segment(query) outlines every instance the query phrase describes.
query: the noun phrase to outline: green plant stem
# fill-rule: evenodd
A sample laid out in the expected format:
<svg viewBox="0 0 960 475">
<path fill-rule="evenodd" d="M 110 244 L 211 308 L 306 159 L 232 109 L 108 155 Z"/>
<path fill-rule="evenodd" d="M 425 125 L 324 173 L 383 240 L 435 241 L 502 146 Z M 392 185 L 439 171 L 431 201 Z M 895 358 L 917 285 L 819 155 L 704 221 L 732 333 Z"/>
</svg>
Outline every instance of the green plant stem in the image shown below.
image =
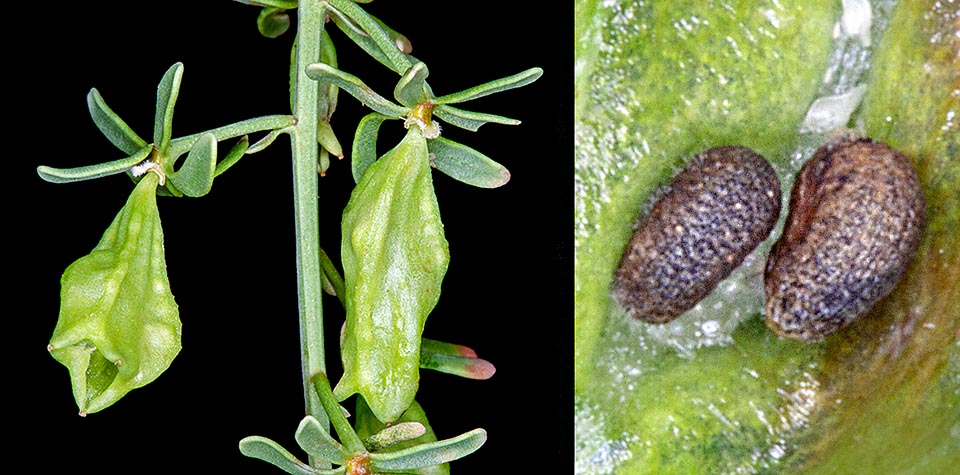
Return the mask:
<svg viewBox="0 0 960 475">
<path fill-rule="evenodd" d="M 295 120 L 293 116 L 287 115 L 273 115 L 249 119 L 195 134 L 173 139 L 170 144 L 167 155 L 177 156 L 190 150 L 199 138 L 206 133 L 211 133 L 219 141 L 248 134 L 285 128 L 294 124 Z"/>
<path fill-rule="evenodd" d="M 329 425 L 327 416 L 311 382 L 315 375 L 325 373 L 322 316 L 322 272 L 319 247 L 318 200 L 318 149 L 317 132 L 318 116 L 317 103 L 320 84 L 306 77 L 306 65 L 321 61 L 320 50 L 324 24 L 325 4 L 322 0 L 299 0 L 298 16 L 294 110 L 296 124 L 291 135 L 292 146 L 297 263 L 297 276 L 303 385 L 307 414 L 316 418 L 325 429 Z"/>
</svg>

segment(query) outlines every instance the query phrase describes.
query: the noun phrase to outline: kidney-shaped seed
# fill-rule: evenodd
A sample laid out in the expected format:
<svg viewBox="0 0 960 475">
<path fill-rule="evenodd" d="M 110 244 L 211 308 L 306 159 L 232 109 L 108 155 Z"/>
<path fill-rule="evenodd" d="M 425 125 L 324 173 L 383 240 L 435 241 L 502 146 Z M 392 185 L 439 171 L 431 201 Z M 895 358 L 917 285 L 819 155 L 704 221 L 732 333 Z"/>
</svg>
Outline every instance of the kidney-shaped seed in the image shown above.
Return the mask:
<svg viewBox="0 0 960 475">
<path fill-rule="evenodd" d="M 763 157 L 746 148 L 734 146 L 711 148 L 697 155 L 685 169 L 675 177 L 669 187 L 641 220 L 624 253 L 616 274 L 613 294 L 632 317 L 652 323 L 666 323 L 688 310 L 704 297 L 746 257 L 769 233 L 777 221 L 781 205 L 780 185 L 774 170 Z"/>
<path fill-rule="evenodd" d="M 853 139 L 827 145 L 819 149 L 801 170 L 792 190 L 787 220 L 783 233 L 768 258 L 765 274 L 765 322 L 770 329 L 784 337 L 807 341 L 820 341 L 826 335 L 849 325 L 864 314 L 893 289 L 919 245 L 925 216 L 924 198 L 917 175 L 909 159 L 887 145 L 867 139 Z"/>
</svg>

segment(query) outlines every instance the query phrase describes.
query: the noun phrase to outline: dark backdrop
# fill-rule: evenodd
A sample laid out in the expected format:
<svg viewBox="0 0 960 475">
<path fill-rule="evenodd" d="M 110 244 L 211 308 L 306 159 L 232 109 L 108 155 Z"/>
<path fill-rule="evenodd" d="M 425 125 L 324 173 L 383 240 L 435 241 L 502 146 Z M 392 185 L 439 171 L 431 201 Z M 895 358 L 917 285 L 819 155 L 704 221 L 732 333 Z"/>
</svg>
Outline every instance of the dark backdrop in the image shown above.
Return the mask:
<svg viewBox="0 0 960 475">
<path fill-rule="evenodd" d="M 45 347 L 57 319 L 60 276 L 69 263 L 91 251 L 128 196 L 132 183 L 122 176 L 60 186 L 41 181 L 33 170 L 40 164 L 69 167 L 121 158 L 88 117 L 84 96 L 92 86 L 144 139 L 151 137 L 157 81 L 171 64 L 181 60 L 186 66 L 173 126 L 176 137 L 256 116 L 288 112 L 288 63 L 292 32 L 278 39 L 265 39 L 256 31 L 257 8 L 222 0 L 196 2 L 139 1 L 108 9 L 85 7 L 85 1 L 16 12 L 7 29 L 5 164 L 14 164 L 5 177 L 6 250 L 13 258 L 5 285 L 4 335 L 10 343 L 3 383 L 8 437 L 16 440 L 7 460 L 26 464 L 30 471 L 111 474 L 203 469 L 210 473 L 278 473 L 271 465 L 241 456 L 236 443 L 246 435 L 264 435 L 296 450 L 293 434 L 304 412 L 299 357 L 289 140 L 285 136 L 263 153 L 249 156 L 216 181 L 211 193 L 200 199 L 159 198 L 168 270 L 183 325 L 183 350 L 166 373 L 104 411 L 81 419 L 72 397 L 67 370 L 47 354 Z M 467 344 L 499 369 L 489 381 L 474 381 L 423 371 L 419 398 L 440 438 L 451 437 L 478 426 L 488 429 L 489 441 L 478 453 L 452 465 L 454 474 L 570 471 L 572 376 L 572 165 L 572 58 L 569 29 L 571 9 L 545 12 L 541 2 L 408 2 L 377 0 L 366 8 L 413 40 L 414 54 L 430 66 L 432 88 L 439 96 L 540 65 L 546 74 L 530 86 L 474 101 L 465 108 L 521 119 L 522 126 L 485 125 L 477 134 L 446 126 L 444 135 L 476 148 L 511 169 L 512 182 L 494 191 L 470 188 L 436 171 L 434 180 L 452 257 L 439 304 L 428 320 L 424 336 Z M 334 163 L 320 185 L 322 246 L 335 254 L 339 247 L 339 215 L 353 185 L 347 160 Z M 397 76 L 365 57 L 333 26 L 342 69 L 360 76 L 385 96 L 390 96 Z M 369 111 L 343 92 L 333 126 L 344 145 L 350 142 L 357 119 Z M 338 330 L 343 314 L 335 298 L 324 301 L 329 335 Z M 403 132 L 391 121 L 381 135 L 381 152 L 398 141 Z M 341 371 L 334 339 L 328 339 L 328 365 L 335 381 Z"/>
</svg>

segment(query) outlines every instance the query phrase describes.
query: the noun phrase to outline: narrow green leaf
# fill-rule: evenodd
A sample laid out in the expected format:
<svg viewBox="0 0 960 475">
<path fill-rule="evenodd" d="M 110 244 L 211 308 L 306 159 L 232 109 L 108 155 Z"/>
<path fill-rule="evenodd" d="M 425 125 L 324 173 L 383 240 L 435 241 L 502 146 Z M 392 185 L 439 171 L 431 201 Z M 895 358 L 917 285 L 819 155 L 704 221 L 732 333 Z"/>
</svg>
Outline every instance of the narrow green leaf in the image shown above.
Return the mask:
<svg viewBox="0 0 960 475">
<path fill-rule="evenodd" d="M 376 145 L 380 126 L 384 121 L 392 118 L 385 115 L 374 112 L 363 117 L 358 124 L 352 147 L 352 155 L 351 160 L 352 172 L 355 183 L 359 183 L 360 179 L 367 168 L 376 161 L 377 155 Z"/>
<path fill-rule="evenodd" d="M 489 122 L 507 125 L 518 125 L 521 121 L 494 115 L 463 110 L 444 104 L 438 104 L 435 108 L 433 112 L 439 118 L 452 125 L 472 131 L 477 131 L 479 127 Z"/>
<path fill-rule="evenodd" d="M 306 73 L 311 79 L 333 83 L 353 96 L 366 106 L 387 116 L 399 118 L 404 117 L 409 109 L 394 103 L 376 93 L 355 76 L 349 74 L 322 63 L 315 63 L 307 66 Z"/>
<path fill-rule="evenodd" d="M 327 151 L 341 159 L 343 158 L 343 152 L 342 147 L 337 139 L 335 134 L 329 122 L 325 119 L 321 119 L 318 123 L 318 143 Z"/>
<path fill-rule="evenodd" d="M 510 178 L 510 173 L 506 168 L 479 152 L 469 147 L 447 139 L 441 137 L 428 141 L 429 151 L 434 154 L 433 161 L 435 168 L 457 180 L 471 185 L 483 188 L 495 188 L 506 184 Z"/>
<path fill-rule="evenodd" d="M 353 22 L 343 16 L 336 9 L 331 9 L 331 17 L 333 21 L 340 29 L 349 38 L 375 60 L 399 74 L 391 59 L 382 51 L 378 45 Z"/>
<path fill-rule="evenodd" d="M 200 137 L 207 133 L 213 134 L 218 142 L 254 133 L 272 131 L 276 129 L 284 129 L 279 133 L 289 133 L 295 123 L 294 117 L 289 115 L 274 115 L 249 119 L 202 132 L 172 139 L 164 156 L 171 157 L 180 155 L 189 151 Z"/>
<path fill-rule="evenodd" d="M 345 410 L 337 401 L 331 389 L 330 383 L 325 374 L 319 373 L 313 377 L 314 387 L 324 409 L 328 416 L 342 443 L 350 453 L 358 453 L 365 450 L 362 442 L 346 419 Z"/>
<path fill-rule="evenodd" d="M 296 9 L 298 5 L 298 0 L 234 0 L 241 3 L 254 6 L 269 7 L 275 7 L 285 9 Z"/>
<path fill-rule="evenodd" d="M 345 465 L 351 455 L 345 451 L 342 445 L 334 439 L 330 435 L 313 416 L 308 415 L 301 422 L 295 434 L 295 438 L 300 447 L 309 455 L 325 462 L 338 465 Z"/>
<path fill-rule="evenodd" d="M 152 150 L 152 146 L 147 145 L 132 155 L 121 159 L 109 162 L 93 165 L 64 169 L 45 166 L 38 166 L 37 171 L 39 176 L 46 181 L 54 183 L 65 183 L 88 180 L 126 172 L 132 167 L 140 163 L 147 158 Z"/>
<path fill-rule="evenodd" d="M 339 89 L 335 84 L 330 84 L 325 87 L 321 87 L 318 97 L 318 116 L 322 119 L 326 119 L 328 123 L 336 109 L 338 98 Z M 321 42 L 321 53 L 320 62 L 335 68 L 337 67 L 337 54 L 335 46 L 325 28 Z"/>
<path fill-rule="evenodd" d="M 107 106 L 97 89 L 92 88 L 87 96 L 87 103 L 90 114 L 97 127 L 108 139 L 111 143 L 124 152 L 131 155 L 135 154 L 148 144 L 141 138 L 115 113 Z"/>
<path fill-rule="evenodd" d="M 423 338 L 421 345 L 421 351 L 436 354 L 440 354 L 473 358 L 477 357 L 476 353 L 473 349 L 463 345 L 449 343 L 431 339 Z"/>
<path fill-rule="evenodd" d="M 271 464 L 292 475 L 331 475 L 344 473 L 343 467 L 335 470 L 323 470 L 315 469 L 298 460 L 294 455 L 272 440 L 261 436 L 250 436 L 243 439 L 239 442 L 240 452 L 245 456 L 262 460 Z"/>
<path fill-rule="evenodd" d="M 214 177 L 218 176 L 230 168 L 244 156 L 249 146 L 249 140 L 248 136 L 244 135 L 237 144 L 234 145 L 227 154 L 216 166 L 214 173 Z"/>
<path fill-rule="evenodd" d="M 199 197 L 207 194 L 211 189 L 217 163 L 217 140 L 212 134 L 207 133 L 199 138 L 189 153 L 183 165 L 178 171 L 167 174 L 168 180 L 180 191 L 185 195 L 192 197 Z"/>
<path fill-rule="evenodd" d="M 160 176 L 149 172 L 140 180 L 122 209 L 91 253 L 77 260 L 66 269 L 61 280 L 61 303 L 59 317 L 48 347 L 52 356 L 69 369 L 75 398 L 82 414 L 97 412 L 113 404 L 130 391 L 150 383 L 169 367 L 181 347 L 181 326 L 177 305 L 170 290 L 164 257 L 163 236 L 155 198 Z"/>
<path fill-rule="evenodd" d="M 368 446 L 371 451 L 384 452 L 394 452 L 423 444 L 437 441 L 437 437 L 429 423 L 426 413 L 418 402 L 414 401 L 395 424 L 414 422 L 421 426 L 425 429 L 425 433 L 417 438 L 398 442 L 389 446 L 376 450 Z M 356 428 L 358 435 L 366 440 L 388 427 L 385 423 L 379 421 L 362 398 L 357 398 L 356 409 Z M 419 475 L 450 475 L 449 464 L 445 463 L 437 465 L 429 466 L 407 471 L 404 472 Z"/>
<path fill-rule="evenodd" d="M 326 149 L 321 147 L 319 151 L 318 158 L 317 173 L 322 177 L 326 175 L 326 172 L 329 168 L 330 164 L 329 151 Z"/>
<path fill-rule="evenodd" d="M 454 438 L 419 445 L 395 452 L 372 453 L 370 457 L 371 465 L 375 471 L 394 471 L 415 469 L 450 462 L 469 455 L 481 447 L 486 440 L 486 431 L 482 429 L 475 429 Z"/>
<path fill-rule="evenodd" d="M 334 392 L 340 401 L 359 392 L 380 420 L 387 422 L 395 421 L 412 402 L 419 384 L 420 342 L 425 321 L 439 299 L 441 284 L 450 258 L 433 186 L 426 142 L 419 127 L 410 127 L 403 141 L 368 168 L 353 191 L 343 214 L 342 225 L 341 255 L 344 271 L 347 309 L 345 336 L 341 351 L 344 373 Z"/>
<path fill-rule="evenodd" d="M 154 131 L 154 144 L 162 153 L 165 152 L 171 138 L 172 132 L 172 119 L 174 107 L 179 93 L 183 70 L 183 63 L 177 62 L 167 70 L 158 86 Z"/>
<path fill-rule="evenodd" d="M 406 442 L 419 437 L 426 433 L 426 428 L 421 424 L 417 422 L 400 422 L 386 427 L 368 437 L 364 438 L 364 445 L 371 451 L 381 451 L 386 448 L 402 442 Z"/>
<path fill-rule="evenodd" d="M 290 19 L 289 15 L 284 8 L 270 7 L 264 7 L 261 11 L 257 19 L 258 29 L 263 36 L 270 38 L 276 38 L 282 35 L 289 29 L 290 23 Z"/>
<path fill-rule="evenodd" d="M 412 64 L 409 60 L 377 19 L 369 14 L 355 3 L 349 0 L 328 0 L 328 5 L 336 12 L 335 17 L 339 15 L 353 22 L 365 35 L 359 35 L 347 33 L 351 38 L 366 36 L 384 56 L 385 60 L 380 59 L 380 55 L 366 49 L 370 46 L 356 42 L 359 46 L 392 70 L 400 74 L 407 70 Z"/>
<path fill-rule="evenodd" d="M 537 80 L 543 73 L 542 68 L 532 68 L 518 74 L 492 81 L 455 93 L 435 98 L 434 101 L 438 104 L 448 104 L 464 102 L 482 97 L 499 92 L 524 86 Z"/>
<path fill-rule="evenodd" d="M 422 62 L 418 62 L 405 72 L 396 86 L 394 92 L 394 97 L 403 105 L 412 108 L 422 103 L 430 102 L 432 98 L 432 92 L 429 86 L 425 81 L 429 73 L 426 65 Z"/>
<path fill-rule="evenodd" d="M 252 145 L 246 150 L 245 154 L 253 154 L 261 151 L 270 145 L 283 133 L 287 133 L 288 129 L 275 129 L 269 131 L 265 136 Z"/>
<path fill-rule="evenodd" d="M 495 372 L 495 367 L 489 362 L 479 358 L 458 356 L 443 354 L 439 354 L 421 350 L 420 365 L 421 369 L 428 369 L 465 378 L 479 380 L 486 380 L 493 376 Z"/>
<path fill-rule="evenodd" d="M 341 31 L 366 53 L 376 61 L 399 74 L 402 72 L 384 52 L 370 36 L 363 32 L 357 24 L 344 17 L 340 12 L 335 9 L 331 9 L 331 17 L 335 25 L 339 27 Z M 404 36 L 388 28 L 382 23 L 378 21 L 378 24 L 386 31 L 390 38 L 402 52 L 408 53 L 410 48 L 410 41 Z"/>
<path fill-rule="evenodd" d="M 344 304 L 345 295 L 343 278 L 332 261 L 322 248 L 319 249 L 321 267 L 325 277 L 329 283 L 332 291 L 331 294 L 337 297 L 342 305 Z"/>
</svg>

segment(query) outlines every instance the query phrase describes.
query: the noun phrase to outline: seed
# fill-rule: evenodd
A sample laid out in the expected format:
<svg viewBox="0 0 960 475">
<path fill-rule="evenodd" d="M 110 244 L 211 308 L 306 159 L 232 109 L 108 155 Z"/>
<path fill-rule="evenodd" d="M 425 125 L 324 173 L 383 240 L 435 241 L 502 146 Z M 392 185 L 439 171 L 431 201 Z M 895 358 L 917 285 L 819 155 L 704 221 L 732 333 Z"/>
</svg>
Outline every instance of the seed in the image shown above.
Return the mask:
<svg viewBox="0 0 960 475">
<path fill-rule="evenodd" d="M 782 235 L 771 251 L 765 271 L 765 322 L 772 331 L 784 337 L 812 342 L 822 340 L 824 336 L 847 326 L 862 316 L 893 289 L 919 245 L 925 216 L 924 198 L 917 175 L 909 159 L 887 145 L 867 139 L 846 139 L 820 148 L 800 172 L 792 191 L 786 224 Z"/>
<path fill-rule="evenodd" d="M 614 295 L 632 317 L 652 323 L 666 323 L 688 310 L 703 298 L 747 256 L 769 233 L 777 221 L 781 205 L 780 185 L 774 170 L 763 157 L 744 147 L 725 146 L 707 150 L 697 155 L 685 169 L 674 178 L 667 191 L 655 202 L 647 215 L 642 218 L 621 259 L 614 283 Z"/>
</svg>

